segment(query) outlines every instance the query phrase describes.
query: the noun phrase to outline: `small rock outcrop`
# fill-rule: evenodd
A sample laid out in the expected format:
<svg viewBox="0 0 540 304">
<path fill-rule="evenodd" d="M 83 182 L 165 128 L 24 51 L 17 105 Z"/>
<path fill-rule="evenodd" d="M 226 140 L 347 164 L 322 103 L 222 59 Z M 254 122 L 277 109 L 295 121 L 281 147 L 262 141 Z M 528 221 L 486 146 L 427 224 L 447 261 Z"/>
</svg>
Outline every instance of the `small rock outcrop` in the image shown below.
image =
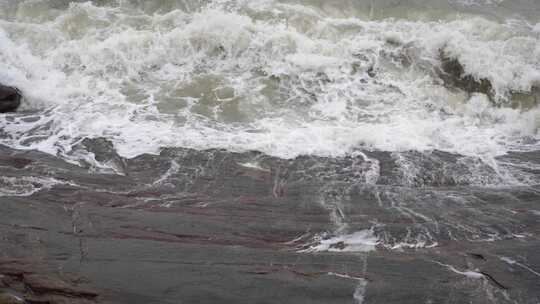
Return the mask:
<svg viewBox="0 0 540 304">
<path fill-rule="evenodd" d="M 488 79 L 484 78 L 477 79 L 470 75 L 466 74 L 463 66 L 460 61 L 456 58 L 451 57 L 443 51 L 440 52 L 441 68 L 439 76 L 447 86 L 458 88 L 469 93 L 483 93 L 493 99 L 493 88 L 491 83 Z"/>
<path fill-rule="evenodd" d="M 21 93 L 18 89 L 0 84 L 0 113 L 12 112 L 16 110 L 20 106 L 22 97 Z"/>
</svg>

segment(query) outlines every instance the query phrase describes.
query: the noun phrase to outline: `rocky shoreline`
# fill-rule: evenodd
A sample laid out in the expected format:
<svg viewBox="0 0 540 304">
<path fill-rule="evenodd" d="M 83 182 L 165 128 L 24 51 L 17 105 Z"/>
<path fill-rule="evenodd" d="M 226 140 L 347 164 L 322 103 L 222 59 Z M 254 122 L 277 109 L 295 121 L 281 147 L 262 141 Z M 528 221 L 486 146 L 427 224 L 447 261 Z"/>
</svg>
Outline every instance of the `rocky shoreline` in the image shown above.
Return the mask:
<svg viewBox="0 0 540 304">
<path fill-rule="evenodd" d="M 274 304 L 540 304 L 540 0 L 420 0 L 282 1 L 0 0 L 0 304 Z"/>
<path fill-rule="evenodd" d="M 165 149 L 158 155 L 145 155 L 132 159 L 120 158 L 106 140 L 85 140 L 85 147 L 104 163 L 121 162 L 122 174 L 106 174 L 71 164 L 52 156 L 33 151 L 20 151 L 0 146 L 3 192 L 0 196 L 2 211 L 0 215 L 0 303 L 397 303 L 536 303 L 540 298 L 540 255 L 539 187 L 481 188 L 430 175 L 419 176 L 416 184 L 402 184 L 392 153 L 374 152 L 342 158 L 299 157 L 293 160 L 284 160 L 257 153 L 235 153 L 218 150 Z M 335 241 L 324 251 L 309 250 L 337 235 L 370 229 L 377 235 L 379 240 L 373 250 L 347 251 L 351 243 Z M 456 156 L 439 152 L 421 156 L 425 166 L 434 161 L 453 163 Z M 369 160 L 378 159 L 380 176 L 375 180 L 365 179 L 373 164 Z M 458 206 L 458 200 L 438 199 L 442 193 L 475 199 Z M 408 206 L 407 196 L 419 198 Z"/>
</svg>

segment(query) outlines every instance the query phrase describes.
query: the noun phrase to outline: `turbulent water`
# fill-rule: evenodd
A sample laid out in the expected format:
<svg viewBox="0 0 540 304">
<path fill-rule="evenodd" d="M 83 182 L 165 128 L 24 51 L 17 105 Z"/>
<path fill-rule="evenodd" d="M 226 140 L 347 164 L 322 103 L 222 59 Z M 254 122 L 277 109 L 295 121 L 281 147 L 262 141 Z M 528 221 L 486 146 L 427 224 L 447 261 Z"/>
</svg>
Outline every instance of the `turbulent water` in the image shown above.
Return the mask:
<svg viewBox="0 0 540 304">
<path fill-rule="evenodd" d="M 490 159 L 510 151 L 527 151 L 539 149 L 540 110 L 537 105 L 540 81 L 540 4 L 534 1 L 457 0 L 445 1 L 171 1 L 141 1 L 129 0 L 81 2 L 57 0 L 24 1 L 2 0 L 0 4 L 0 82 L 19 87 L 26 97 L 24 105 L 27 115 L 0 116 L 0 127 L 5 136 L 3 143 L 20 149 L 36 149 L 72 159 L 88 158 L 75 148 L 84 137 L 104 137 L 112 140 L 121 155 L 128 157 L 155 152 L 161 147 L 220 148 L 236 151 L 257 150 L 271 155 L 288 158 L 300 155 L 342 156 L 359 149 L 394 151 L 416 150 L 421 151 L 439 150 Z M 491 81 L 491 97 L 481 93 L 470 94 L 445 84 L 439 74 L 442 53 L 460 61 L 467 75 Z"/>
</svg>

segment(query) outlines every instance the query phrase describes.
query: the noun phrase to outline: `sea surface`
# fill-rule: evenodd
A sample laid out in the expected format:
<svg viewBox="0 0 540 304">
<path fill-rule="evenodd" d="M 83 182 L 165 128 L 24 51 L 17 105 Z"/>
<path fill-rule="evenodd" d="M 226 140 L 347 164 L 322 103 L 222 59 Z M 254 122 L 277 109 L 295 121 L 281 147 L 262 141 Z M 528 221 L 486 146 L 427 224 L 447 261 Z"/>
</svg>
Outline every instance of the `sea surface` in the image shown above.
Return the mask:
<svg viewBox="0 0 540 304">
<path fill-rule="evenodd" d="M 213 1 L 177 0 L 107 0 L 85 1 L 47 0 L 0 0 L 0 83 L 20 88 L 25 98 L 18 113 L 0 114 L 0 144 L 8 150 L 45 155 L 93 175 L 132 178 L 143 158 L 159 163 L 149 176 L 156 176 L 152 185 L 167 184 L 183 194 L 204 190 L 189 188 L 188 176 L 196 181 L 207 169 L 211 176 L 229 176 L 214 167 L 216 159 L 225 159 L 258 176 L 272 175 L 271 197 L 287 196 L 287 182 L 294 181 L 298 186 L 295 201 L 304 206 L 317 206 L 327 211 L 330 225 L 294 240 L 294 249 L 300 256 L 322 253 L 363 255 L 373 252 L 444 250 L 450 243 L 503 246 L 515 241 L 526 249 L 491 255 L 504 265 L 527 270 L 530 277 L 515 294 L 478 287 L 476 304 L 485 292 L 487 303 L 537 303 L 540 295 L 532 291 L 540 279 L 540 258 L 527 248 L 528 241 L 538 248 L 540 213 L 540 1 L 534 0 L 217 0 Z M 0 197 L 21 198 L 44 195 L 58 187 L 78 187 L 85 183 L 79 178 L 33 170 L 0 174 Z M 470 264 L 452 265 L 433 258 L 434 267 L 474 281 L 479 278 L 493 283 L 493 278 Z M 360 282 L 349 299 L 369 303 L 370 280 L 354 279 Z M 91 184 L 94 191 L 121 191 L 108 185 Z M 317 185 L 316 189 L 305 187 L 309 182 Z M 392 215 L 394 227 L 385 212 Z"/>
</svg>

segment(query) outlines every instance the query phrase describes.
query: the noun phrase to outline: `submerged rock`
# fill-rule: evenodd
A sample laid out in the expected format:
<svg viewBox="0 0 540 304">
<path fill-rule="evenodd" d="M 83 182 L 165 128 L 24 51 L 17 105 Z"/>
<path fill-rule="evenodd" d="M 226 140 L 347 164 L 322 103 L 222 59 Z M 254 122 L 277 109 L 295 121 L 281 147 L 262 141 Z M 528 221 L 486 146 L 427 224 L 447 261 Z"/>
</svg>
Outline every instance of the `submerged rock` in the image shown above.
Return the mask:
<svg viewBox="0 0 540 304">
<path fill-rule="evenodd" d="M 485 78 L 478 79 L 471 75 L 466 74 L 463 66 L 458 59 L 450 56 L 443 51 L 440 52 L 441 68 L 439 76 L 447 86 L 458 88 L 469 93 L 483 93 L 493 99 L 493 88 L 491 82 Z"/>
<path fill-rule="evenodd" d="M 437 71 L 439 76 L 447 87 L 456 88 L 460 89 L 470 94 L 473 93 L 482 93 L 488 96 L 493 101 L 497 101 L 492 83 L 486 78 L 476 78 L 472 75 L 466 74 L 463 64 L 456 58 L 449 56 L 443 49 L 440 52 L 441 69 Z M 529 90 L 523 91 L 511 90 L 508 95 L 508 100 L 513 108 L 531 109 L 540 103 L 540 86 L 532 86 Z"/>
<path fill-rule="evenodd" d="M 540 86 L 533 86 L 530 91 L 515 91 L 511 92 L 511 96 L 512 106 L 515 108 L 530 109 L 534 107 L 540 103 Z"/>
<path fill-rule="evenodd" d="M 0 113 L 3 113 L 15 111 L 19 107 L 21 102 L 22 96 L 19 90 L 15 88 L 6 86 L 0 84 Z"/>
</svg>

